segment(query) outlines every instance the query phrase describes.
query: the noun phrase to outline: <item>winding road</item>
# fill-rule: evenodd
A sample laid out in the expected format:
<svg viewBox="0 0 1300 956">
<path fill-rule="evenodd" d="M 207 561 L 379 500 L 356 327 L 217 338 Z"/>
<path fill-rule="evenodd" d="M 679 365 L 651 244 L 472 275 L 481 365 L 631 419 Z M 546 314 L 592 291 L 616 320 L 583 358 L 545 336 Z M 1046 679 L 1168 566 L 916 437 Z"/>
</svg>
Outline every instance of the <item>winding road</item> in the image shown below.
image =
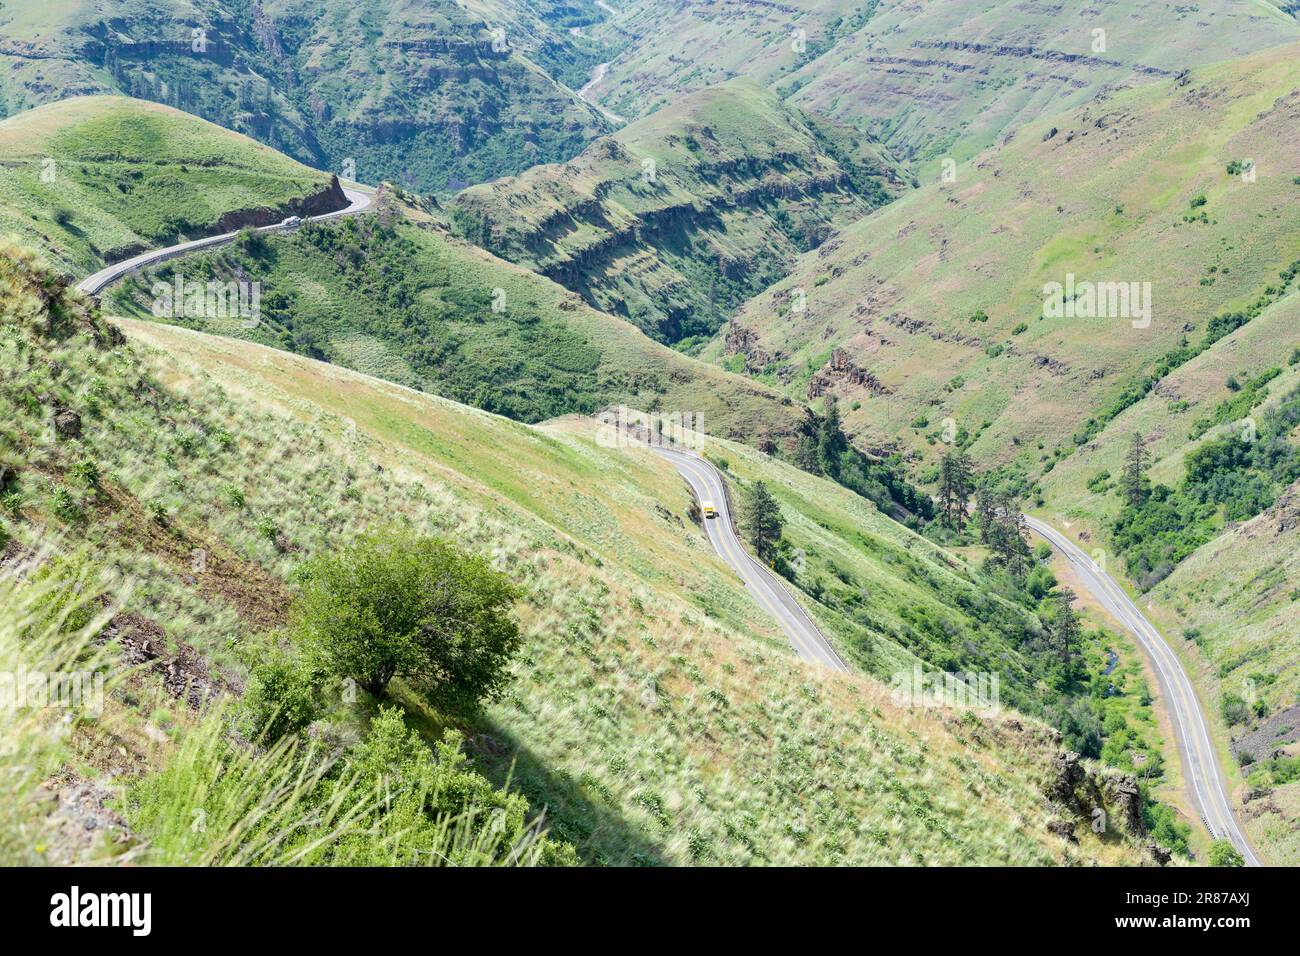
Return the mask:
<svg viewBox="0 0 1300 956">
<path fill-rule="evenodd" d="M 605 78 L 608 72 L 611 63 L 605 62 L 596 65 L 593 69 L 589 82 L 576 92 L 578 97 L 599 111 L 617 125 L 623 125 L 628 122 L 626 118 L 607 109 L 593 98 L 593 92 Z"/>
<path fill-rule="evenodd" d="M 206 237 L 143 253 L 105 268 L 81 280 L 75 288 L 86 295 L 97 295 L 110 284 L 137 270 L 193 252 L 229 243 L 238 235 L 238 230 L 217 235 Z M 350 205 L 336 211 L 308 218 L 302 221 L 322 221 L 363 212 L 371 205 L 372 198 L 370 194 L 352 188 L 342 187 Z M 260 233 L 280 232 L 292 227 L 282 222 L 254 229 Z"/>
<path fill-rule="evenodd" d="M 689 485 L 698 500 L 714 502 L 718 517 L 704 520 L 707 535 L 716 552 L 735 570 L 758 603 L 778 621 L 800 658 L 846 674 L 852 670 L 836 652 L 806 612 L 780 580 L 746 551 L 735 532 L 724 481 L 714 466 L 700 456 L 674 448 L 651 446 L 652 450 L 671 461 Z"/>
<path fill-rule="evenodd" d="M 1070 539 L 1041 520 L 1026 515 L 1026 525 L 1069 561 L 1083 587 L 1137 639 L 1155 670 L 1177 739 L 1188 792 L 1212 837 L 1229 839 L 1250 866 L 1262 864 L 1234 813 L 1207 722 L 1193 686 L 1175 654 L 1125 591 Z M 686 480 L 698 500 L 714 502 L 718 518 L 703 521 L 710 541 L 717 553 L 736 571 L 757 602 L 778 621 L 800 658 L 843 673 L 851 671 L 778 577 L 750 556 L 735 533 L 724 481 L 714 466 L 700 456 L 674 448 L 652 446 L 652 450 L 669 460 Z"/>
<path fill-rule="evenodd" d="M 1066 558 L 1078 576 L 1082 586 L 1136 638 L 1155 670 L 1178 742 L 1188 793 L 1212 837 L 1229 839 L 1242 854 L 1248 865 L 1259 867 L 1261 863 L 1233 812 L 1228 790 L 1205 717 L 1191 682 L 1173 651 L 1124 590 L 1084 552 L 1063 534 L 1041 520 L 1026 515 L 1026 525 Z"/>
<path fill-rule="evenodd" d="M 1084 588 L 1136 637 L 1155 670 L 1175 730 L 1189 794 L 1211 835 L 1231 840 L 1250 866 L 1262 865 L 1234 813 L 1206 719 L 1192 685 L 1175 654 L 1118 583 L 1096 565 L 1092 559 L 1063 534 L 1041 520 L 1026 515 L 1026 525 L 1069 561 Z M 709 541 L 720 556 L 734 569 L 757 602 L 777 620 L 801 659 L 845 674 L 852 671 L 779 578 L 747 553 L 735 531 L 724 480 L 713 465 L 698 455 L 675 448 L 649 446 L 674 465 L 700 501 L 713 501 L 718 517 L 704 521 Z M 97 295 L 107 286 L 136 270 L 193 252 L 230 243 L 238 234 L 237 230 L 144 253 L 97 271 L 76 284 L 83 294 Z M 364 212 L 372 203 L 371 194 L 344 186 L 349 206 L 303 221 L 321 221 Z M 284 222 L 255 229 L 262 234 L 294 228 Z"/>
</svg>

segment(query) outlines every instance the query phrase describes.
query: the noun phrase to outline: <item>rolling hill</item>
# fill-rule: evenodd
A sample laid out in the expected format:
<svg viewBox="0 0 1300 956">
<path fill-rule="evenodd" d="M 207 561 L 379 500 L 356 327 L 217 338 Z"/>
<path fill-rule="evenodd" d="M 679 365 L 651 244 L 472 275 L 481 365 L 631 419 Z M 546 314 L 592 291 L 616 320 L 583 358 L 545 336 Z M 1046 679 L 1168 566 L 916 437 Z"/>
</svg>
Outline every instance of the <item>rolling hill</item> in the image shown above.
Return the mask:
<svg viewBox="0 0 1300 956">
<path fill-rule="evenodd" d="M 593 144 L 568 164 L 536 166 L 516 178 L 469 189 L 455 197 L 451 217 L 457 231 L 491 251 L 552 278 L 603 311 L 622 316 L 661 341 L 678 342 L 711 335 L 738 304 L 783 276 L 799 253 L 818 246 L 829 234 L 894 198 L 906 188 L 898 165 L 870 138 L 782 105 L 776 96 L 747 80 L 735 80 L 690 96 Z"/>
<path fill-rule="evenodd" d="M 795 0 L 785 3 L 733 3 L 711 0 L 681 4 L 670 19 L 653 0 L 626 0 L 604 31 L 626 45 L 597 91 L 601 102 L 625 116 L 639 117 L 670 103 L 681 95 L 743 75 L 776 90 L 789 103 L 872 133 L 902 158 L 921 164 L 922 179 L 938 178 L 941 158 L 951 157 L 960 162 L 1024 124 L 1086 102 L 1099 93 L 1173 77 L 1186 69 L 1239 57 L 1300 39 L 1300 28 L 1293 16 L 1267 0 L 1206 0 L 1192 5 L 1156 0 L 1074 0 L 1053 4 L 1027 4 L 1011 0 L 976 0 L 959 4 L 897 0 Z"/>
<path fill-rule="evenodd" d="M 619 318 L 595 311 L 558 285 L 456 239 L 427 212 L 430 207 L 381 192 L 379 217 L 309 227 L 291 235 L 268 236 L 160 267 L 110 293 L 121 310 L 151 317 L 154 281 L 183 274 L 258 284 L 260 321 L 251 328 L 214 318 L 223 331 L 296 350 L 530 421 L 622 403 L 688 413 L 720 435 L 792 441 L 810 426 L 806 410 L 769 389 L 654 343 Z M 90 97 L 60 101 L 0 122 L 0 142 L 11 146 L 9 165 L 0 169 L 0 227 L 39 245 L 43 253 L 75 275 L 133 252 L 204 234 L 279 220 L 291 212 L 322 213 L 346 204 L 334 179 L 241 136 L 169 107 L 116 97 Z"/>
<path fill-rule="evenodd" d="M 176 317 L 183 324 L 232 334 L 317 357 L 529 422 L 569 413 L 591 413 L 610 404 L 677 412 L 706 423 L 715 433 L 757 442 L 759 436 L 790 442 L 811 426 L 807 410 L 771 389 L 683 355 L 649 339 L 624 320 L 596 311 L 553 282 L 491 255 L 451 235 L 417 208 L 387 193 L 380 196 L 378 216 L 306 227 L 290 235 L 235 245 L 147 270 L 108 294 L 122 313 L 152 318 L 154 284 L 182 280 L 259 281 L 263 301 L 256 323 Z"/>
<path fill-rule="evenodd" d="M 171 108 L 123 97 L 94 96 L 58 101 L 0 122 L 0 232 L 15 234 L 70 271 L 85 272 L 141 251 L 208 234 L 279 221 L 292 212 L 311 216 L 347 206 L 336 180 L 262 145 Z"/>
<path fill-rule="evenodd" d="M 703 354 L 733 369 L 744 369 L 800 398 L 832 394 L 854 405 L 844 418 L 866 444 L 897 444 L 912 454 L 937 458 L 946 434 L 984 464 L 1012 467 L 1034 479 L 1088 440 L 1162 376 L 1276 300 L 1292 282 L 1300 245 L 1293 209 L 1300 194 L 1300 145 L 1297 141 L 1300 79 L 1294 45 L 1109 97 L 1059 117 L 1037 121 L 956 171 L 954 182 L 930 184 L 849 227 L 801 260 L 792 275 L 747 303 Z M 1149 295 L 1149 323 L 1135 297 L 1126 316 L 1103 301 L 1095 318 L 1073 318 L 1044 290 L 1076 281 L 1136 284 Z"/>
</svg>

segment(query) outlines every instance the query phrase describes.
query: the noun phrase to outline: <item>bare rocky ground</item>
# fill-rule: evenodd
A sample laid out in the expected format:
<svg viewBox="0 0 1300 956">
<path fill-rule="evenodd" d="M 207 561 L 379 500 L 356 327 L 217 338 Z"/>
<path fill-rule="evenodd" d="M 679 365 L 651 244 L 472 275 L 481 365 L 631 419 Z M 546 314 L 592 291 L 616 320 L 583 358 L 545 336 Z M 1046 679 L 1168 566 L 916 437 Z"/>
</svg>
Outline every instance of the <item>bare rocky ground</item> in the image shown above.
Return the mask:
<svg viewBox="0 0 1300 956">
<path fill-rule="evenodd" d="M 1248 753 L 1257 761 L 1262 761 L 1286 754 L 1286 748 L 1300 740 L 1300 704 L 1296 704 L 1270 716 L 1254 730 L 1232 742 L 1232 750 L 1237 755 Z"/>
<path fill-rule="evenodd" d="M 136 852 L 136 840 L 123 818 L 108 806 L 117 794 L 100 784 L 70 773 L 62 773 L 42 784 L 50 802 L 43 856 L 48 864 L 60 866 L 98 864 L 124 865 L 131 862 Z"/>
</svg>

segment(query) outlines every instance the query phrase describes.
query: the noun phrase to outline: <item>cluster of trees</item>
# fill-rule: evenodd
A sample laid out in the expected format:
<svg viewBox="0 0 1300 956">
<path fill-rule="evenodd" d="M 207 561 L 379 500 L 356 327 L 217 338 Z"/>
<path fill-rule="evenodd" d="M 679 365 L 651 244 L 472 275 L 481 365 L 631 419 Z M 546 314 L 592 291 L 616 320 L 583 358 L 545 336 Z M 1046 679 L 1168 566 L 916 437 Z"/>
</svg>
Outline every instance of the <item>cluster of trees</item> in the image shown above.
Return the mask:
<svg viewBox="0 0 1300 956">
<path fill-rule="evenodd" d="M 957 450 L 945 454 L 941 462 L 939 488 L 940 508 L 944 525 L 958 532 L 963 530 L 968 520 L 971 497 L 975 490 L 975 474 L 971 460 L 964 450 Z"/>
<path fill-rule="evenodd" d="M 939 514 L 943 526 L 960 535 L 972 524 L 978 531 L 980 541 L 989 551 L 989 564 L 1006 573 L 1014 595 L 1036 610 L 1044 624 L 1046 646 L 1060 662 L 1064 686 L 1070 685 L 1080 676 L 1078 654 L 1082 639 L 1080 619 L 1073 606 L 1076 596 L 1071 590 L 1057 588 L 1057 580 L 1045 562 L 1052 552 L 1044 542 L 1036 552 L 1029 547 L 1024 517 L 1018 497 L 1009 489 L 996 483 L 988 476 L 978 476 L 966 451 L 958 448 L 946 453 L 941 461 L 939 475 Z"/>
<path fill-rule="evenodd" d="M 1258 422 L 1246 422 L 1225 435 L 1206 441 L 1185 457 L 1183 480 L 1175 487 L 1152 483 L 1146 474 L 1148 459 L 1143 435 L 1133 434 L 1118 487 L 1123 506 L 1109 527 L 1112 543 L 1124 558 L 1130 576 L 1145 591 L 1170 574 L 1179 562 L 1219 532 L 1223 522 L 1248 520 L 1271 506 L 1280 490 L 1300 477 L 1300 452 L 1288 437 L 1300 421 L 1300 388 L 1283 397 L 1277 406 L 1260 415 Z"/>
<path fill-rule="evenodd" d="M 1017 582 L 1025 582 L 1031 569 L 1031 551 L 1027 542 L 1024 517 L 1018 500 L 1008 491 L 984 486 L 976 490 L 975 503 L 976 517 L 982 543 L 988 548 L 993 562 L 1005 568 Z"/>
<path fill-rule="evenodd" d="M 869 457 L 850 443 L 844 433 L 838 404 L 831 397 L 827 401 L 824 415 L 816 418 L 813 427 L 799 438 L 794 460 L 802 470 L 827 477 L 871 501 L 883 512 L 915 526 L 934 518 L 934 507 L 928 496 L 906 479 L 901 459 L 895 456 L 879 460 Z"/>
</svg>

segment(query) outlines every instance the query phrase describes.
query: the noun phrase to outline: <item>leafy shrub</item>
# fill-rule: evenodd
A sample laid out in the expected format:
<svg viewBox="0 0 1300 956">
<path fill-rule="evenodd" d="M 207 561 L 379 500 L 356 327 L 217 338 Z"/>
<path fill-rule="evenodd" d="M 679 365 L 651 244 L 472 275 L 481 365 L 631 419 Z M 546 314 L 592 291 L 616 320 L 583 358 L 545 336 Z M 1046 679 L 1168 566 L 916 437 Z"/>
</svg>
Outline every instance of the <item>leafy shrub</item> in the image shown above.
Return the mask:
<svg viewBox="0 0 1300 956">
<path fill-rule="evenodd" d="M 1244 866 L 1244 859 L 1239 851 L 1228 840 L 1218 839 L 1211 844 L 1208 856 L 1209 865 L 1216 867 L 1239 867 Z"/>
<path fill-rule="evenodd" d="M 443 540 L 395 530 L 366 535 L 339 551 L 322 556 L 302 569 L 305 585 L 293 608 L 294 628 L 300 640 L 332 674 L 353 679 L 375 697 L 382 696 L 391 680 L 398 676 L 437 705 L 470 705 L 499 693 L 507 679 L 506 665 L 521 641 L 510 607 L 517 595 L 509 581 L 481 557 L 470 554 Z"/>
<path fill-rule="evenodd" d="M 1157 843 L 1173 852 L 1186 856 L 1189 852 L 1188 838 L 1191 832 L 1190 825 L 1178 821 L 1172 809 L 1166 804 L 1154 802 L 1144 796 L 1143 815 L 1148 832 Z"/>
<path fill-rule="evenodd" d="M 279 534 L 279 528 L 273 517 L 270 514 L 262 513 L 257 518 L 255 522 L 255 529 L 259 535 L 267 540 L 274 542 Z"/>
<path fill-rule="evenodd" d="M 254 665 L 246 691 L 241 701 L 245 734 L 269 744 L 305 729 L 320 716 L 320 707 L 315 686 L 307 669 L 301 663 L 274 651 L 269 657 Z"/>
<path fill-rule="evenodd" d="M 53 514 L 63 521 L 70 523 L 79 521 L 84 517 L 79 504 L 69 489 L 63 486 L 59 486 L 52 492 L 50 506 Z"/>
<path fill-rule="evenodd" d="M 1251 718 L 1252 712 L 1248 703 L 1236 694 L 1230 692 L 1223 695 L 1221 706 L 1225 721 L 1231 726 L 1247 723 Z"/>
</svg>

